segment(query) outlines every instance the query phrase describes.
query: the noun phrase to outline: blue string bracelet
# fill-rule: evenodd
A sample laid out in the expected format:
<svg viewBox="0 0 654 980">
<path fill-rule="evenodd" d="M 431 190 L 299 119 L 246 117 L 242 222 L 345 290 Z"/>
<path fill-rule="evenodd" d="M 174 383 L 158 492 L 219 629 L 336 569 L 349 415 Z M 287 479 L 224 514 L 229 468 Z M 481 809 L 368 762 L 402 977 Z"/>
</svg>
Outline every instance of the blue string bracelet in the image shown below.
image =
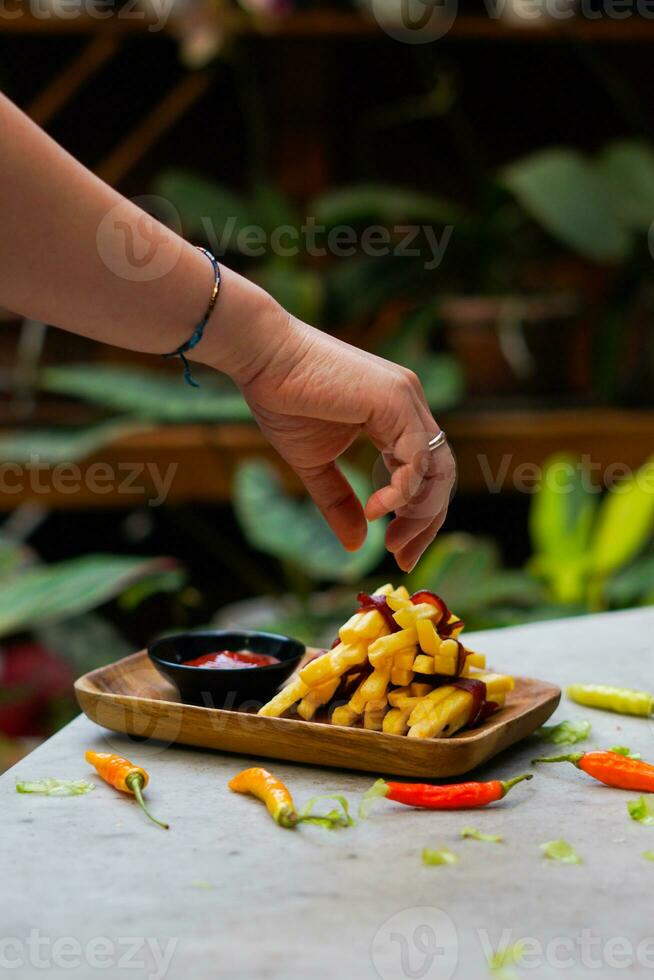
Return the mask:
<svg viewBox="0 0 654 980">
<path fill-rule="evenodd" d="M 207 257 L 212 264 L 214 275 L 214 281 L 211 295 L 206 312 L 202 320 L 198 323 L 189 339 L 175 350 L 162 356 L 165 358 L 180 357 L 184 368 L 184 379 L 190 386 L 200 387 L 199 383 L 193 378 L 186 354 L 197 346 L 203 338 L 204 330 L 213 312 L 219 294 L 221 283 L 221 274 L 219 264 L 214 255 L 204 247 L 198 246 L 199 251 Z"/>
</svg>

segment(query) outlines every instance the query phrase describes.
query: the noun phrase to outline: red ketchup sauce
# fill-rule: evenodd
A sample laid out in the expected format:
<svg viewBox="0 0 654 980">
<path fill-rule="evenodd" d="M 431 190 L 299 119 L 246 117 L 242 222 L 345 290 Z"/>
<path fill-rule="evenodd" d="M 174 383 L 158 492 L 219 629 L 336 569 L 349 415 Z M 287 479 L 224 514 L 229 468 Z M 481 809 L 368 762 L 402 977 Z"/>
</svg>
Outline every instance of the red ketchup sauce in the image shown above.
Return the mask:
<svg viewBox="0 0 654 980">
<path fill-rule="evenodd" d="M 192 660 L 184 661 L 184 666 L 191 666 L 206 667 L 214 669 L 237 669 L 269 666 L 280 663 L 279 659 L 271 655 L 256 653 L 244 650 L 238 651 L 223 650 L 202 655 Z"/>
</svg>

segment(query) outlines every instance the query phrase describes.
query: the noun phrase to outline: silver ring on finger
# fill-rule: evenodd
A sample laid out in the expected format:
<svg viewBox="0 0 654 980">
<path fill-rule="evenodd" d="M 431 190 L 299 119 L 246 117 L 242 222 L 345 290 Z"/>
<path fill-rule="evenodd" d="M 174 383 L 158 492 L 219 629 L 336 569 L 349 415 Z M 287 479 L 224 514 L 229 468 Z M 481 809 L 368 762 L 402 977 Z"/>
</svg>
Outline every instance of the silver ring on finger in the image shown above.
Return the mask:
<svg viewBox="0 0 654 980">
<path fill-rule="evenodd" d="M 447 437 L 445 431 L 441 430 L 437 435 L 430 440 L 427 447 L 429 451 L 434 451 L 439 448 L 447 442 Z"/>
</svg>

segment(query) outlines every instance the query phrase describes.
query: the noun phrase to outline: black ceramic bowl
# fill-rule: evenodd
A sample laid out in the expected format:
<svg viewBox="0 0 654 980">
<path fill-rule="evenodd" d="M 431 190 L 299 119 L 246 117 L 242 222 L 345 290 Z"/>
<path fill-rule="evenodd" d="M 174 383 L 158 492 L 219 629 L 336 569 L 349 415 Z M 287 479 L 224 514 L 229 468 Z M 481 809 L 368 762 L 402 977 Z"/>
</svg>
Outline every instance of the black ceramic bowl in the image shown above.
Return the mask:
<svg viewBox="0 0 654 980">
<path fill-rule="evenodd" d="M 259 707 L 268 701 L 298 665 L 305 651 L 304 645 L 289 637 L 270 633 L 233 630 L 213 630 L 173 634 L 156 641 L 147 650 L 154 665 L 177 687 L 182 702 L 216 708 Z M 235 651 L 243 650 L 271 655 L 279 659 L 280 663 L 267 666 L 226 669 L 186 665 L 185 661 L 192 660 L 206 654 L 222 650 Z"/>
</svg>

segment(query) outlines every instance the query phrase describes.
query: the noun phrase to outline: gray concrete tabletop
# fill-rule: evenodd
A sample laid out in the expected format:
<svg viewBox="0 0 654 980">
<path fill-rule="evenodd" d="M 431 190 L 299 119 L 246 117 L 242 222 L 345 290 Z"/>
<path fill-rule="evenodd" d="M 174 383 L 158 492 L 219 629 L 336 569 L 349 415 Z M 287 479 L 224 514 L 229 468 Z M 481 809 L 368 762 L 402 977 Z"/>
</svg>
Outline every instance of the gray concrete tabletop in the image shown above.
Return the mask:
<svg viewBox="0 0 654 980">
<path fill-rule="evenodd" d="M 484 810 L 433 813 L 382 801 L 366 822 L 334 832 L 307 825 L 290 832 L 276 827 L 259 801 L 228 792 L 227 780 L 246 765 L 263 761 L 288 783 L 298 805 L 316 793 L 344 793 L 354 806 L 373 780 L 367 775 L 132 741 L 102 730 L 81 716 L 0 779 L 2 842 L 0 862 L 0 975 L 20 977 L 108 978 L 287 980 L 333 978 L 399 980 L 478 980 L 490 976 L 488 964 L 496 950 L 522 942 L 522 962 L 495 977 L 654 976 L 654 865 L 642 856 L 654 847 L 654 828 L 630 820 L 626 803 L 638 794 L 603 787 L 570 765 L 540 766 L 535 779 L 516 787 L 508 798 Z M 593 682 L 648 689 L 654 686 L 654 609 L 545 623 L 476 634 L 470 645 L 489 654 L 493 667 L 558 683 Z M 89 776 L 83 753 L 90 747 L 122 753 L 150 770 L 150 807 L 172 825 L 167 833 L 147 821 L 133 801 L 99 781 L 94 793 L 61 799 L 17 794 L 16 778 Z M 654 721 L 585 709 L 564 699 L 553 720 L 588 719 L 593 724 L 590 740 L 572 749 L 626 745 L 654 762 Z M 531 738 L 475 773 L 475 778 L 508 777 L 530 769 L 531 757 L 560 749 Z M 584 861 L 579 866 L 545 860 L 539 845 L 561 837 L 572 844 Z M 420 859 L 424 847 L 449 848 L 460 860 L 452 866 L 425 866 Z M 504 837 L 500 844 L 460 838 L 463 826 Z"/>
</svg>

